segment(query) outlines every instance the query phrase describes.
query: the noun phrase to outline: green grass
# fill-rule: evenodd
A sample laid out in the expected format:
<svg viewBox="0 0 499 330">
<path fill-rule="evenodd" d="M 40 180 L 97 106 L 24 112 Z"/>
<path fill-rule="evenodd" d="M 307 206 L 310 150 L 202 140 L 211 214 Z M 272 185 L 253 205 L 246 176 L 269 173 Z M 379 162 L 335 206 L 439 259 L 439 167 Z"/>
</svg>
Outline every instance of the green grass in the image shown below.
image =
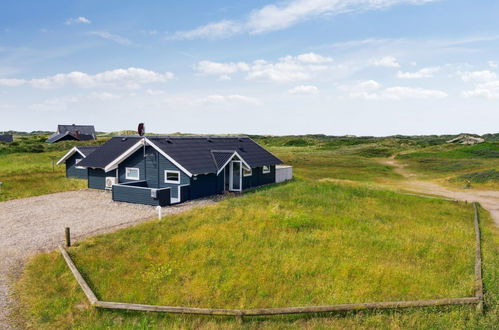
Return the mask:
<svg viewBox="0 0 499 330">
<path fill-rule="evenodd" d="M 330 151 L 326 150 L 317 150 L 313 148 L 278 148 L 274 147 L 269 149 L 281 158 L 285 163 L 294 166 L 294 174 L 306 180 L 319 180 L 324 179 L 345 180 L 349 180 L 365 182 L 377 182 L 388 179 L 398 179 L 401 177 L 389 166 L 381 164 L 374 159 L 362 157 L 358 155 L 358 149 L 344 148 L 337 150 Z"/>
<path fill-rule="evenodd" d="M 53 171 L 51 157 L 56 157 L 57 161 L 65 152 L 57 152 L 29 153 L 16 153 L 0 155 L 0 181 L 4 183 L 0 189 L 0 201 L 35 196 L 64 191 L 86 188 L 87 185 L 85 180 L 69 179 L 65 177 L 65 165 L 55 166 Z"/>
<path fill-rule="evenodd" d="M 474 234 L 472 224 L 472 210 L 470 205 L 406 196 L 387 191 L 297 180 L 291 183 L 259 190 L 237 198 L 229 198 L 219 204 L 86 240 L 69 251 L 100 299 L 112 301 L 198 307 L 231 308 L 250 308 L 456 297 L 473 295 Z M 21 303 L 30 311 L 23 316 L 36 328 L 89 328 L 238 327 L 232 319 L 102 311 L 87 308 L 84 297 L 58 253 L 52 252 L 37 256 L 29 264 L 17 288 Z M 247 326 L 266 327 L 392 326 L 399 327 L 421 325 L 447 327 L 455 324 L 470 325 L 491 321 L 492 316 L 476 319 L 470 307 L 457 307 L 437 311 L 381 312 L 327 316 L 317 319 L 292 317 L 262 318 L 251 321 Z M 490 219 L 485 216 L 484 251 L 486 286 L 492 296 L 487 307 L 498 311 L 496 302 L 497 290 L 498 248 L 496 234 L 491 233 Z"/>
<path fill-rule="evenodd" d="M 418 172 L 428 179 L 437 179 L 442 181 L 447 184 L 461 187 L 466 180 L 470 180 L 474 183 L 473 187 L 492 189 L 499 189 L 499 181 L 490 173 L 499 167 L 499 143 L 495 142 L 493 143 L 484 143 L 470 146 L 452 145 L 441 145 L 424 148 L 421 150 L 413 152 L 408 152 L 398 155 L 397 158 L 407 164 L 412 171 Z"/>
<path fill-rule="evenodd" d="M 441 144 L 442 137 L 413 139 L 402 137 L 385 139 L 369 138 L 335 138 L 319 136 L 277 138 L 259 137 L 264 144 L 294 169 L 295 180 L 289 183 L 261 188 L 236 198 L 229 198 L 215 205 L 198 209 L 109 234 L 86 239 L 69 251 L 100 299 L 124 302 L 222 308 L 252 308 L 472 296 L 473 292 L 474 237 L 471 205 L 407 196 L 371 187 L 401 178 L 391 167 L 381 164 L 378 159 L 401 151 L 420 150 L 398 158 L 429 178 L 445 178 L 488 170 L 498 163 L 487 150 L 495 147 L 474 148 Z M 22 327 L 41 329 L 66 328 L 86 329 L 239 328 L 273 329 L 278 328 L 433 328 L 493 328 L 499 320 L 499 234 L 488 215 L 482 209 L 484 279 L 486 294 L 486 314 L 479 317 L 470 306 L 331 314 L 247 318 L 242 326 L 231 317 L 212 317 L 98 310 L 89 307 L 84 296 L 58 252 L 43 253 L 34 257 L 28 264 L 15 290 L 20 302 L 16 318 Z M 28 161 L 34 154 L 10 154 L 7 159 L 0 157 L 0 168 L 10 168 L 9 177 L 29 171 L 33 174 L 51 169 L 44 159 L 49 154 L 43 153 Z"/>
</svg>

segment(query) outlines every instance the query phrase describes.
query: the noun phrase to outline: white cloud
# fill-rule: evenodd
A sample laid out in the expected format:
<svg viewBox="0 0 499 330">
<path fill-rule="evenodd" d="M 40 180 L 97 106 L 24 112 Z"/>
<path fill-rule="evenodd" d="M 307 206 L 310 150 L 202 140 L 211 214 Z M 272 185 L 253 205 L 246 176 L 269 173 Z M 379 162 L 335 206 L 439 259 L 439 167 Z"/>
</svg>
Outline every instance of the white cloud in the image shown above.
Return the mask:
<svg viewBox="0 0 499 330">
<path fill-rule="evenodd" d="M 93 32 L 89 32 L 89 34 L 98 36 L 99 37 L 108 40 L 110 40 L 118 44 L 125 46 L 129 46 L 133 45 L 133 42 L 121 36 L 104 31 L 91 31 Z"/>
<path fill-rule="evenodd" d="M 392 56 L 387 56 L 377 59 L 373 59 L 371 60 L 371 64 L 375 66 L 389 67 L 396 68 L 400 67 L 400 64 L 398 63 L 396 58 Z"/>
<path fill-rule="evenodd" d="M 199 103 L 210 105 L 228 105 L 245 104 L 258 105 L 262 103 L 256 98 L 236 94 L 228 95 L 218 95 L 210 95 L 206 97 L 199 100 Z"/>
<path fill-rule="evenodd" d="M 237 73 L 245 73 L 248 80 L 283 82 L 291 82 L 308 80 L 312 78 L 319 72 L 327 70 L 331 67 L 326 63 L 333 62 L 332 58 L 312 53 L 307 53 L 296 56 L 287 56 L 280 58 L 275 62 L 271 62 L 263 60 L 256 60 L 251 63 L 241 62 L 223 62 L 201 61 L 194 67 L 198 72 L 208 75 L 219 75 L 219 79 L 226 80 L 230 80 L 230 75 Z"/>
<path fill-rule="evenodd" d="M 23 79 L 4 78 L 0 78 L 0 86 L 13 87 L 17 87 L 22 85 L 26 83 L 27 82 Z"/>
<path fill-rule="evenodd" d="M 147 89 L 146 92 L 149 95 L 153 96 L 157 95 L 161 95 L 165 94 L 165 92 L 161 90 L 157 90 Z"/>
<path fill-rule="evenodd" d="M 231 36 L 240 32 L 242 28 L 238 23 L 232 21 L 224 20 L 219 22 L 208 24 L 189 31 L 179 31 L 170 36 L 169 39 L 196 39 L 200 38 L 205 39 L 214 39 L 225 38 Z"/>
<path fill-rule="evenodd" d="M 488 65 L 492 68 L 497 68 L 499 67 L 499 63 L 496 61 L 488 61 Z"/>
<path fill-rule="evenodd" d="M 429 78 L 433 77 L 434 73 L 436 73 L 440 71 L 440 67 L 426 67 L 428 68 L 423 68 L 418 71 L 414 72 L 404 72 L 400 71 L 397 73 L 397 77 L 403 79 L 414 79 Z"/>
<path fill-rule="evenodd" d="M 483 70 L 485 71 L 464 72 L 458 72 L 458 73 L 463 81 L 468 82 L 486 82 L 493 81 L 497 79 L 497 74 L 488 70 Z"/>
<path fill-rule="evenodd" d="M 333 61 L 333 58 L 319 55 L 315 53 L 312 52 L 303 54 L 297 56 L 297 59 L 302 62 L 307 63 L 315 64 L 328 63 Z"/>
<path fill-rule="evenodd" d="M 88 99 L 93 100 L 106 101 L 119 99 L 122 97 L 119 95 L 114 94 L 107 92 L 91 92 L 87 97 Z"/>
<path fill-rule="evenodd" d="M 82 88 L 111 87 L 120 88 L 138 88 L 144 84 L 167 82 L 175 76 L 170 72 L 160 73 L 140 68 L 131 67 L 126 69 L 117 69 L 103 72 L 93 75 L 77 71 L 64 74 L 63 73 L 43 78 L 38 78 L 29 80 L 17 79 L 0 79 L 0 85 L 20 86 L 24 84 L 30 84 L 33 88 L 46 89 L 61 88 L 71 86 Z"/>
<path fill-rule="evenodd" d="M 236 63 L 232 62 L 225 63 L 208 61 L 201 61 L 195 66 L 195 70 L 203 74 L 212 75 L 220 75 L 222 76 L 227 75 L 241 71 L 249 71 L 249 65 L 244 62 L 240 62 Z"/>
<path fill-rule="evenodd" d="M 494 80 L 496 81 L 491 81 L 479 84 L 475 87 L 475 89 L 463 92 L 463 96 L 468 97 L 483 97 L 489 99 L 499 99 L 499 80 Z"/>
<path fill-rule="evenodd" d="M 341 86 L 340 89 L 348 92 L 348 97 L 356 99 L 371 100 L 388 100 L 399 101 L 409 99 L 433 99 L 444 98 L 448 96 L 448 94 L 442 91 L 419 88 L 398 86 L 383 88 L 381 84 L 373 80 L 369 80 L 354 85 L 346 86 Z"/>
<path fill-rule="evenodd" d="M 320 91 L 319 90 L 316 86 L 310 85 L 298 85 L 300 86 L 296 86 L 288 91 L 290 94 L 297 95 L 311 95 L 316 94 Z"/>
<path fill-rule="evenodd" d="M 339 89 L 350 93 L 368 92 L 371 91 L 376 90 L 382 87 L 382 85 L 378 82 L 374 80 L 366 80 L 368 81 L 363 81 L 355 83 L 355 84 L 339 86 Z"/>
<path fill-rule="evenodd" d="M 212 38 L 224 38 L 245 32 L 253 34 L 257 34 L 272 31 L 281 30 L 302 22 L 323 16 L 331 16 L 351 12 L 359 12 L 371 10 L 378 10 L 401 4 L 419 5 L 440 0 L 294 0 L 267 5 L 259 9 L 253 10 L 246 18 L 241 21 L 233 21 L 225 20 L 201 26 L 192 30 L 176 32 L 172 37 L 177 39 Z"/>
<path fill-rule="evenodd" d="M 36 111 L 45 111 L 49 112 L 56 111 L 63 111 L 68 109 L 70 105 L 79 102 L 81 98 L 74 96 L 68 96 L 64 97 L 58 97 L 47 99 L 42 102 L 30 105 L 29 108 Z"/>
<path fill-rule="evenodd" d="M 80 17 L 72 18 L 67 19 L 65 22 L 66 25 L 79 24 L 90 24 L 91 22 L 88 18 L 81 16 Z"/>
</svg>

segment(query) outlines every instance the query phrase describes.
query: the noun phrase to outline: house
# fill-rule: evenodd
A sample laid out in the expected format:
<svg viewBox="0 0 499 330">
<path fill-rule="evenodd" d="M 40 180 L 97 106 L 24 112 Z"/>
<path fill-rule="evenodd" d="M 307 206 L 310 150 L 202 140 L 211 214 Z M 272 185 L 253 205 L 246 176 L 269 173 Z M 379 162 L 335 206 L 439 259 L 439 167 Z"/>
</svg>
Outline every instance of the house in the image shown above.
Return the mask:
<svg viewBox="0 0 499 330">
<path fill-rule="evenodd" d="M 73 148 L 60 159 L 56 164 L 59 165 L 65 162 L 66 168 L 66 176 L 69 177 L 83 179 L 88 179 L 88 169 L 84 167 L 78 165 L 80 161 L 88 156 L 98 148 L 98 146 L 78 146 Z"/>
<path fill-rule="evenodd" d="M 162 206 L 183 202 L 187 200 L 223 193 L 227 191 L 242 191 L 246 189 L 276 182 L 276 166 L 283 162 L 248 137 L 239 137 L 149 136 L 145 137 L 131 136 L 118 136 L 111 139 L 78 163 L 79 166 L 88 168 L 88 188 L 112 190 L 112 199 L 118 201 Z"/>
<path fill-rule="evenodd" d="M 60 142 L 58 141 L 74 140 L 79 141 L 96 140 L 96 134 L 94 126 L 90 125 L 77 125 L 74 124 L 70 125 L 58 125 L 57 131 L 52 135 L 48 138 L 46 142 L 51 143 Z"/>
<path fill-rule="evenodd" d="M 0 142 L 8 143 L 13 142 L 13 135 L 11 134 L 0 134 Z"/>
<path fill-rule="evenodd" d="M 472 145 L 482 143 L 486 140 L 478 136 L 474 136 L 466 134 L 462 134 L 450 140 L 446 141 L 448 143 L 453 143 L 467 145 Z"/>
</svg>

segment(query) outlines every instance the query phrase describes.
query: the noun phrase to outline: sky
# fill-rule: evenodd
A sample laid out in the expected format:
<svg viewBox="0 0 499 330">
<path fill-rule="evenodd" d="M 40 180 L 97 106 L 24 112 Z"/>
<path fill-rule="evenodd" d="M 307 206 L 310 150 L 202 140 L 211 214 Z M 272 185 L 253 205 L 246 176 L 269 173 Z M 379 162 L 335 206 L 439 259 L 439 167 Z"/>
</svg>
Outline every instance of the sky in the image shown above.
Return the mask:
<svg viewBox="0 0 499 330">
<path fill-rule="evenodd" d="M 92 124 L 99 131 L 135 130 L 139 122 L 144 122 L 148 132 L 221 134 L 232 133 L 286 135 L 297 134 L 360 135 L 494 133 L 499 131 L 499 0 L 342 0 L 234 1 L 218 0 L 204 1 L 46 0 L 42 1 L 2 0 L 0 4 L 0 131 L 55 130 L 57 124 Z"/>
</svg>

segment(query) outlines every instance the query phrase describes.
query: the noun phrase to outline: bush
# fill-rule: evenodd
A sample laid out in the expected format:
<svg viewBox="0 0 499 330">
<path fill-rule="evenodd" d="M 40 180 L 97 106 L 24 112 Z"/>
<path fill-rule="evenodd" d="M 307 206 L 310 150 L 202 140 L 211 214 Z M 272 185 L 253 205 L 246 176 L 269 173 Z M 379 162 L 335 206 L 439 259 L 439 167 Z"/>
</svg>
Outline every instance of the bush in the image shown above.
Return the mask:
<svg viewBox="0 0 499 330">
<path fill-rule="evenodd" d="M 459 176 L 458 179 L 464 181 L 464 180 L 468 180 L 472 182 L 473 183 L 484 183 L 492 181 L 499 182 L 499 171 L 495 170 L 496 169 L 492 169 L 490 170 L 470 173 Z"/>
</svg>

